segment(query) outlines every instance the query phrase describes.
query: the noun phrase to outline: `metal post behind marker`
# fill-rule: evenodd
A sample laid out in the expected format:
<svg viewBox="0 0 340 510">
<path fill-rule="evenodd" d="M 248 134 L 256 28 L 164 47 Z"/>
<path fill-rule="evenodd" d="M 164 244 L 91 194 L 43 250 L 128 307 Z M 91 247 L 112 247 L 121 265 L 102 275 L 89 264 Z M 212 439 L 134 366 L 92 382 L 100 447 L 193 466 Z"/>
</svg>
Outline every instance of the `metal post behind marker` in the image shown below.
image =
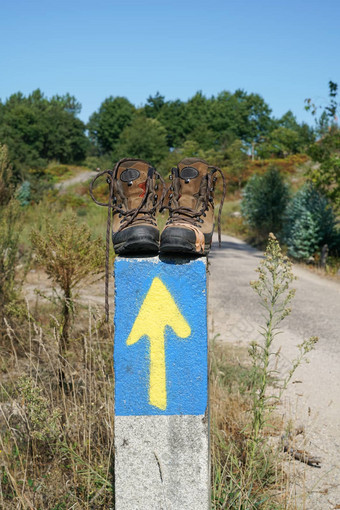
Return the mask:
<svg viewBox="0 0 340 510">
<path fill-rule="evenodd" d="M 206 264 L 205 258 L 196 259 L 121 258 L 115 260 L 115 327 L 114 350 L 115 390 L 115 510 L 206 510 L 210 508 L 209 419 L 208 404 L 208 370 Z"/>
</svg>

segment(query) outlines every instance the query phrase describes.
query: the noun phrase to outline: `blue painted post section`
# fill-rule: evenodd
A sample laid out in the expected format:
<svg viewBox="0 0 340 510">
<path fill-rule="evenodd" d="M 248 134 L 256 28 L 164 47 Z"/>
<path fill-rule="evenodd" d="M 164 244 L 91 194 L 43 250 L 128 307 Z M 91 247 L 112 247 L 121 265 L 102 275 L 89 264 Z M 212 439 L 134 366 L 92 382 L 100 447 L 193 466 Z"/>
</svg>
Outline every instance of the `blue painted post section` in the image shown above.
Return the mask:
<svg viewBox="0 0 340 510">
<path fill-rule="evenodd" d="M 158 510 L 162 509 L 197 510 L 210 508 L 209 429 L 208 408 L 207 311 L 206 262 L 203 258 L 193 260 L 164 258 L 118 258 L 115 262 L 115 328 L 114 351 L 115 389 L 115 488 L 116 510 Z"/>
</svg>

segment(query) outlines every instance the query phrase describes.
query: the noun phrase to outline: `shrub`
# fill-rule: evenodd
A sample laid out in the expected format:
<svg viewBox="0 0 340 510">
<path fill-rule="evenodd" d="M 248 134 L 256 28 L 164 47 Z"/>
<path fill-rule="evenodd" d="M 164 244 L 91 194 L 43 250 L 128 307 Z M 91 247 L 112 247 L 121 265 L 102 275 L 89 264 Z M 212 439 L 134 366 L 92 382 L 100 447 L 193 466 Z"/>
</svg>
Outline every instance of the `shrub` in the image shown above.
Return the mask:
<svg viewBox="0 0 340 510">
<path fill-rule="evenodd" d="M 254 175 L 248 182 L 244 190 L 241 206 L 242 213 L 248 224 L 254 231 L 259 240 L 264 240 L 270 232 L 274 232 L 277 236 L 282 230 L 283 214 L 289 199 L 289 188 L 277 168 L 272 167 L 263 175 Z"/>
<path fill-rule="evenodd" d="M 316 189 L 312 183 L 308 183 L 298 191 L 289 204 L 285 214 L 285 224 L 284 235 L 285 241 L 288 247 L 288 254 L 298 259 L 306 259 L 320 251 L 323 245 L 327 244 L 330 250 L 337 246 L 339 239 L 339 235 L 336 229 L 336 224 L 335 215 L 329 201 Z"/>
<path fill-rule="evenodd" d="M 1 336 L 4 323 L 4 317 L 9 315 L 9 310 L 18 297 L 15 280 L 16 274 L 16 267 L 18 260 L 18 254 L 19 234 L 21 229 L 19 204 L 13 197 L 15 190 L 11 183 L 12 173 L 11 166 L 8 159 L 8 154 L 6 146 L 0 146 L 0 336 Z"/>
<path fill-rule="evenodd" d="M 211 391 L 213 433 L 212 438 L 213 509 L 235 509 L 239 510 L 293 508 L 290 504 L 288 490 L 284 501 L 279 501 L 278 492 L 284 488 L 284 476 L 282 462 L 278 455 L 282 446 L 274 447 L 273 435 L 277 434 L 278 417 L 275 412 L 282 403 L 285 390 L 292 379 L 297 368 L 307 360 L 308 354 L 315 346 L 318 338 L 312 337 L 303 341 L 298 347 L 296 357 L 287 362 L 287 371 L 276 370 L 281 358 L 281 350 L 274 341 L 280 332 L 282 322 L 291 312 L 291 305 L 295 291 L 291 287 L 295 278 L 292 271 L 292 264 L 283 254 L 276 238 L 271 233 L 264 257 L 257 268 L 258 278 L 250 283 L 258 297 L 263 313 L 263 321 L 260 329 L 261 337 L 256 341 L 251 342 L 249 348 L 250 364 L 246 362 L 241 366 L 239 359 L 240 350 L 233 365 L 231 353 L 223 359 L 224 342 L 220 343 L 218 351 L 212 352 L 210 385 Z"/>
<path fill-rule="evenodd" d="M 25 206 L 29 205 L 31 196 L 31 186 L 29 181 L 24 181 L 19 188 L 18 188 L 16 193 L 16 197 L 21 206 Z"/>
<path fill-rule="evenodd" d="M 12 183 L 12 169 L 11 165 L 9 161 L 7 145 L 0 145 L 0 206 L 6 205 L 11 199 L 13 195 L 14 191 L 14 187 Z"/>
<path fill-rule="evenodd" d="M 18 203 L 13 199 L 5 206 L 0 206 L 0 318 L 1 326 L 3 326 L 3 319 L 11 303 L 16 300 L 17 296 L 15 280 L 19 238 L 19 219 L 20 213 Z"/>
<path fill-rule="evenodd" d="M 68 347 L 71 323 L 74 306 L 74 289 L 91 280 L 104 270 L 104 246 L 101 239 L 93 239 L 91 231 L 86 224 L 80 223 L 76 216 L 72 215 L 64 218 L 58 227 L 54 227 L 48 221 L 45 234 L 33 229 L 31 236 L 32 244 L 37 256 L 38 262 L 42 264 L 48 276 L 54 284 L 60 286 L 61 292 L 59 299 L 61 306 L 62 324 L 60 338 L 60 350 L 63 354 Z"/>
<path fill-rule="evenodd" d="M 340 130 L 334 125 L 320 140 L 309 148 L 309 153 L 314 162 L 317 162 L 309 170 L 308 175 L 317 188 L 332 202 L 333 206 L 339 210 L 340 206 Z"/>
</svg>

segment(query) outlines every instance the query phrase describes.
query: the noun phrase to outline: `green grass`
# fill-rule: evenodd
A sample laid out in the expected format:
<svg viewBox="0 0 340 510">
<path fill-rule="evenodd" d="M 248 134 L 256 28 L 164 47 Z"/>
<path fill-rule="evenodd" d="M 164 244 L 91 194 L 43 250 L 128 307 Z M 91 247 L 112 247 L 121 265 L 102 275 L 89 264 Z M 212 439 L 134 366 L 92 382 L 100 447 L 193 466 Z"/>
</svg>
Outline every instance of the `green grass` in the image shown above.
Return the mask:
<svg viewBox="0 0 340 510">
<path fill-rule="evenodd" d="M 250 234 L 247 226 L 244 222 L 241 216 L 235 215 L 232 213 L 240 213 L 241 199 L 230 196 L 226 198 L 224 203 L 221 218 L 221 227 L 222 233 L 237 237 L 244 240 L 248 239 Z M 218 203 L 215 208 L 215 217 L 216 231 L 217 227 L 217 221 L 219 205 Z"/>
</svg>

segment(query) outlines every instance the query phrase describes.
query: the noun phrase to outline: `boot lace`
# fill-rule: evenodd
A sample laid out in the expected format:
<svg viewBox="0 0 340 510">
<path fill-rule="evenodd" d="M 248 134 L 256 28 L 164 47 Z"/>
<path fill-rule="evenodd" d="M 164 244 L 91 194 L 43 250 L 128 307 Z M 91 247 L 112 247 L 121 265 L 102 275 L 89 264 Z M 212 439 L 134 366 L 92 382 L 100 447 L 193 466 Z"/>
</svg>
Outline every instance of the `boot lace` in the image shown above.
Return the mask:
<svg viewBox="0 0 340 510">
<path fill-rule="evenodd" d="M 157 209 L 163 201 L 166 192 L 164 180 L 160 174 L 154 170 L 154 175 L 161 181 L 162 187 L 162 192 L 159 200 L 154 201 L 152 207 L 146 207 L 151 191 L 152 175 L 148 173 L 146 181 L 144 197 L 136 208 L 126 211 L 124 211 L 116 205 L 117 199 L 114 192 L 114 186 L 118 169 L 121 164 L 127 161 L 140 161 L 140 159 L 134 158 L 123 158 L 117 162 L 112 170 L 105 170 L 98 173 L 91 182 L 89 191 L 92 199 L 97 205 L 109 208 L 108 209 L 106 235 L 105 266 L 105 319 L 107 323 L 109 319 L 109 256 L 110 246 L 111 226 L 112 216 L 113 212 L 118 212 L 125 217 L 125 220 L 119 228 L 118 232 L 132 223 L 138 215 L 143 214 L 143 220 L 153 223 L 152 219 Z M 101 202 L 96 199 L 94 195 L 94 186 L 97 179 L 106 174 L 106 181 L 109 186 L 109 197 L 107 203 Z"/>
<path fill-rule="evenodd" d="M 211 193 L 213 190 L 212 183 L 213 175 L 217 172 L 221 175 L 223 184 L 223 192 L 219 207 L 218 218 L 218 238 L 220 248 L 221 246 L 221 216 L 226 193 L 226 182 L 225 177 L 221 169 L 215 166 L 208 166 L 211 170 L 207 175 L 207 186 L 205 194 L 203 197 L 203 203 L 202 208 L 198 211 L 188 207 L 181 206 L 174 208 L 169 205 L 161 205 L 160 212 L 165 209 L 169 210 L 170 222 L 174 224 L 179 223 L 187 223 L 191 225 L 197 226 L 197 223 L 203 222 L 201 217 L 209 207 L 209 203 L 213 201 Z"/>
</svg>

